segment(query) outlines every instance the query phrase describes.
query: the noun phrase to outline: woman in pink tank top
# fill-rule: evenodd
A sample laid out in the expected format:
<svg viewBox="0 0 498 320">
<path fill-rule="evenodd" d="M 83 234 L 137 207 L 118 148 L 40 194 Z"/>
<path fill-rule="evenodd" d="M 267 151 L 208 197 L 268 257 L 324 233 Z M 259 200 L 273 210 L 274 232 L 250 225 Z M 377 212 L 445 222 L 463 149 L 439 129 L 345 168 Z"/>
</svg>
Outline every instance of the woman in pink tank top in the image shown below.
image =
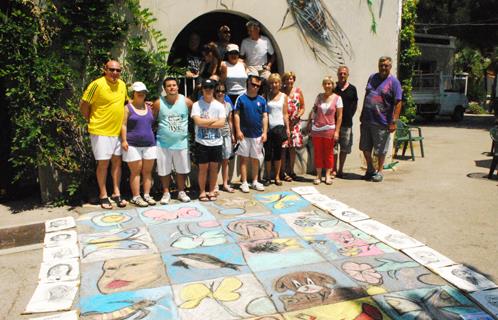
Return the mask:
<svg viewBox="0 0 498 320">
<path fill-rule="evenodd" d="M 309 132 L 313 143 L 315 167 L 317 174 L 314 184 L 320 184 L 322 176 L 322 169 L 325 169 L 325 183 L 329 185 L 333 183 L 331 174 L 334 166 L 334 159 L 333 152 L 335 143 L 339 138 L 339 134 L 342 121 L 342 110 L 343 106 L 341 97 L 332 92 L 335 86 L 332 77 L 328 76 L 323 79 L 322 85 L 325 92 L 318 94 L 309 117 L 307 128 L 307 132 Z"/>
</svg>

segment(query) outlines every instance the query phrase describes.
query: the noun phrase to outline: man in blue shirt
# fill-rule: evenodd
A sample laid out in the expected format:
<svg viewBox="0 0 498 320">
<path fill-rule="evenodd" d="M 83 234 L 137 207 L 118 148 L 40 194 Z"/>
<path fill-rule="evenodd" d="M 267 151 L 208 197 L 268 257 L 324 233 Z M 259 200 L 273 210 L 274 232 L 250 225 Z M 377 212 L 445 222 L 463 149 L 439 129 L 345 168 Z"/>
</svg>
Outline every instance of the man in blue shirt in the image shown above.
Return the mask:
<svg viewBox="0 0 498 320">
<path fill-rule="evenodd" d="M 252 169 L 252 188 L 259 191 L 264 191 L 264 186 L 258 181 L 259 161 L 263 161 L 263 143 L 267 140 L 268 118 L 268 111 L 266 101 L 262 96 L 258 95 L 258 91 L 262 84 L 262 80 L 258 75 L 249 74 L 247 82 L 247 93 L 241 95 L 237 98 L 234 109 L 234 122 L 236 138 L 239 143 L 239 147 L 235 154 L 240 156 L 241 162 L 240 166 L 241 174 L 241 191 L 245 193 L 249 193 L 249 185 L 247 181 L 247 164 L 250 158 Z"/>
<path fill-rule="evenodd" d="M 392 58 L 384 56 L 379 58 L 378 66 L 379 72 L 371 75 L 368 80 L 366 90 L 363 108 L 360 118 L 361 123 L 360 150 L 362 150 L 367 162 L 367 171 L 364 178 L 376 182 L 381 182 L 383 178 L 382 170 L 388 148 L 390 141 L 389 137 L 391 132 L 394 132 L 396 128 L 396 121 L 399 117 L 401 109 L 402 91 L 400 82 L 390 73 L 392 66 Z M 378 170 L 375 171 L 372 159 L 372 149 L 378 160 Z"/>
</svg>

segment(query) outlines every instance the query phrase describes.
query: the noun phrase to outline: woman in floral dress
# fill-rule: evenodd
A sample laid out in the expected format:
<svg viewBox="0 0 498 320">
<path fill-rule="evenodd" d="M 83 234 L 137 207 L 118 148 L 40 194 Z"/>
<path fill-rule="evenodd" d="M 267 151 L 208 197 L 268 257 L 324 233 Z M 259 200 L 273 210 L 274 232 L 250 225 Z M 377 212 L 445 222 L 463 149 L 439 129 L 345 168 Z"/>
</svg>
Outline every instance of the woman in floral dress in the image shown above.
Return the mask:
<svg viewBox="0 0 498 320">
<path fill-rule="evenodd" d="M 303 93 L 300 88 L 294 87 L 296 76 L 294 72 L 287 72 L 282 76 L 283 86 L 282 92 L 288 95 L 288 111 L 289 123 L 291 138 L 283 143 L 282 148 L 282 165 L 283 179 L 286 181 L 291 181 L 296 178 L 296 174 L 294 172 L 294 165 L 296 156 L 296 152 L 295 148 L 299 148 L 303 147 L 303 136 L 301 132 L 301 117 L 303 114 L 305 109 Z M 289 154 L 289 161 L 286 161 L 287 157 L 287 151 Z"/>
</svg>

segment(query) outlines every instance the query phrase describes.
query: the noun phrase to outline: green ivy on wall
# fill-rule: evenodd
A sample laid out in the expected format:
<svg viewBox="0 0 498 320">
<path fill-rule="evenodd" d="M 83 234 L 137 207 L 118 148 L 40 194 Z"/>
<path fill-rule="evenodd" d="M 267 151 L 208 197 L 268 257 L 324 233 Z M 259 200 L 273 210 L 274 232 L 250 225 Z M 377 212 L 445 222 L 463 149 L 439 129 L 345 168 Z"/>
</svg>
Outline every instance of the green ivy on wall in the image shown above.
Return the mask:
<svg viewBox="0 0 498 320">
<path fill-rule="evenodd" d="M 14 180 L 33 178 L 37 168 L 49 166 L 61 173 L 69 180 L 69 190 L 66 199 L 76 196 L 93 177 L 94 165 L 84 121 L 79 111 L 79 101 L 83 91 L 89 82 L 102 74 L 102 66 L 110 57 L 122 61 L 124 70 L 123 77 L 126 82 L 143 81 L 150 88 L 158 88 L 162 78 L 168 70 L 167 62 L 166 40 L 161 33 L 151 26 L 155 20 L 149 10 L 141 8 L 138 0 L 41 0 L 14 0 L 7 3 L 6 10 L 0 11 L 0 62 L 0 77 L 1 103 L 5 105 L 10 119 L 12 140 L 9 161 L 15 172 Z"/>
<path fill-rule="evenodd" d="M 399 76 L 401 81 L 404 94 L 404 102 L 403 107 L 402 120 L 410 122 L 414 120 L 416 113 L 416 107 L 412 95 L 412 84 L 414 61 L 421 53 L 415 42 L 415 24 L 417 17 L 416 13 L 417 5 L 417 0 L 403 0 L 402 5 L 402 25 L 400 33 L 400 47 Z"/>
</svg>

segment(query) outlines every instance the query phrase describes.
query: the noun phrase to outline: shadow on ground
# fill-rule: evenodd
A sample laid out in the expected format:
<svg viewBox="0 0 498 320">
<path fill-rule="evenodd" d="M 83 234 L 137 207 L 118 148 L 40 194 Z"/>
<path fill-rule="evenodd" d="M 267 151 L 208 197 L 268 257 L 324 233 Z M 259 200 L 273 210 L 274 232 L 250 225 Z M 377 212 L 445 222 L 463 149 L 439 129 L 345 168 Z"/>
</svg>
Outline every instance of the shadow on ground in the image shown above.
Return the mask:
<svg viewBox="0 0 498 320">
<path fill-rule="evenodd" d="M 495 118 L 492 114 L 478 115 L 470 114 L 466 114 L 463 120 L 459 122 L 452 121 L 449 117 L 437 117 L 433 120 L 426 120 L 420 117 L 416 117 L 415 123 L 425 126 L 432 127 L 452 127 L 456 128 L 479 129 L 488 131 L 495 123 Z"/>
</svg>

